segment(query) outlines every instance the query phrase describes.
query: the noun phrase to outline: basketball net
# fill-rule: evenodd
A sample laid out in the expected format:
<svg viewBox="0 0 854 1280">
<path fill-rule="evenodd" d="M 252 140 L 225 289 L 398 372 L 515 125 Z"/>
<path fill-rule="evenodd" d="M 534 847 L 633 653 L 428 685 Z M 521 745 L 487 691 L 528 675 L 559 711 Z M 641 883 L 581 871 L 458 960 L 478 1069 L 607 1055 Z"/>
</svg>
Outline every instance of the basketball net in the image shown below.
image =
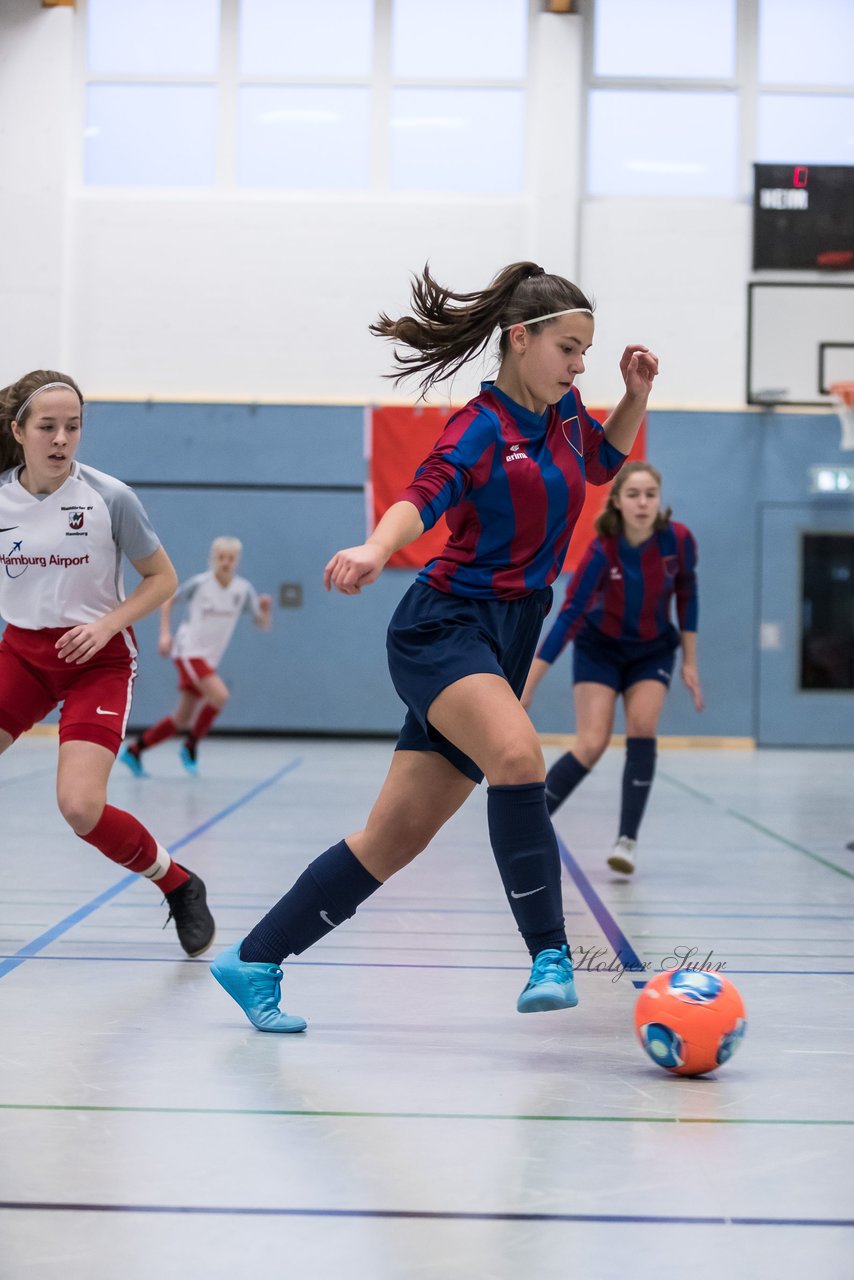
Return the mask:
<svg viewBox="0 0 854 1280">
<path fill-rule="evenodd" d="M 847 451 L 854 450 L 854 381 L 832 383 L 829 389 L 841 424 L 841 433 L 840 446 L 842 450 Z"/>
</svg>

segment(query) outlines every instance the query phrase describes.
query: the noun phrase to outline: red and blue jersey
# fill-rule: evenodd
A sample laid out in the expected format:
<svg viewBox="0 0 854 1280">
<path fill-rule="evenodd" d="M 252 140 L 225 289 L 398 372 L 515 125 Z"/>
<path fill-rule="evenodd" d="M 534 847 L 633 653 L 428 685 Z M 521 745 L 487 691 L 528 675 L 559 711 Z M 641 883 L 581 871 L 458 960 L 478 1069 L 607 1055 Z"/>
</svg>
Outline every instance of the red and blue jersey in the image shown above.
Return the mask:
<svg viewBox="0 0 854 1280">
<path fill-rule="evenodd" d="M 551 664 L 571 639 L 595 639 L 598 634 L 623 642 L 677 639 L 671 619 L 671 603 L 675 596 L 680 631 L 695 632 L 698 620 L 696 573 L 697 547 L 692 533 L 682 524 L 670 522 L 639 546 L 632 547 L 622 535 L 595 538 L 590 544 L 569 583 L 562 608 L 536 656 Z"/>
<path fill-rule="evenodd" d="M 588 414 L 575 388 L 542 415 L 527 410 L 489 383 L 483 383 L 481 393 L 451 417 L 430 454 L 399 498 L 417 506 L 426 530 L 444 513 L 451 533 L 443 551 L 423 568 L 416 580 L 449 594 L 472 598 L 518 599 L 551 584 L 561 571 L 570 537 L 584 502 L 586 481 L 600 486 L 611 480 L 625 461 L 625 455 L 608 443 L 601 425 Z"/>
</svg>

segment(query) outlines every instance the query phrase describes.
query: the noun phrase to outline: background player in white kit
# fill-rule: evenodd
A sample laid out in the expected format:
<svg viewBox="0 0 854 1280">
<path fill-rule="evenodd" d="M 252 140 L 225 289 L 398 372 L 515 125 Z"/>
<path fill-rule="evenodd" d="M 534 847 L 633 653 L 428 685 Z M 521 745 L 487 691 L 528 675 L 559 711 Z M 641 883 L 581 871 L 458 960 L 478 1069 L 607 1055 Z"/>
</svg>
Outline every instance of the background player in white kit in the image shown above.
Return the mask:
<svg viewBox="0 0 854 1280">
<path fill-rule="evenodd" d="M 184 951 L 195 956 L 213 942 L 214 927 L 202 879 L 170 859 L 169 853 L 135 817 L 106 803 L 107 781 L 127 724 L 137 664 L 132 624 L 153 611 L 174 592 L 176 573 L 135 493 L 117 479 L 74 461 L 82 433 L 83 398 L 75 382 L 65 374 L 39 369 L 0 392 L 0 614 L 7 624 L 0 643 L 0 753 L 61 703 L 56 800 L 73 832 L 117 863 L 154 881 L 165 895 Z M 125 598 L 121 569 L 122 555 L 126 555 L 142 579 Z"/>
<path fill-rule="evenodd" d="M 228 700 L 229 691 L 216 669 L 229 643 L 241 613 L 250 613 L 256 625 L 263 630 L 270 629 L 272 600 L 269 595 L 259 596 L 250 582 L 236 574 L 242 550 L 240 539 L 218 536 L 211 545 L 209 570 L 188 579 L 179 586 L 173 597 L 162 606 L 159 651 L 162 656 L 172 656 L 178 669 L 180 699 L 175 711 L 138 736 L 124 747 L 120 759 L 138 776 L 145 776 L 140 757 L 143 751 L 176 735 L 185 735 L 179 756 L 185 768 L 194 775 L 197 768 L 197 747 Z M 189 603 L 188 614 L 173 638 L 170 631 L 171 612 L 174 604 Z"/>
</svg>

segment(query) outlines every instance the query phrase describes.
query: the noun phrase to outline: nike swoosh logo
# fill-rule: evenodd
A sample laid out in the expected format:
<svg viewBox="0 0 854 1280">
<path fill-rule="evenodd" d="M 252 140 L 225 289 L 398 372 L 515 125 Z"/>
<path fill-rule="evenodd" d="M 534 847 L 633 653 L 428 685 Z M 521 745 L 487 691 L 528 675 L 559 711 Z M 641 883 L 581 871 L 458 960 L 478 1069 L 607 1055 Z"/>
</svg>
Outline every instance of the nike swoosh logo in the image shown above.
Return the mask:
<svg viewBox="0 0 854 1280">
<path fill-rule="evenodd" d="M 118 712 L 103 709 L 99 707 L 96 708 L 96 713 L 100 715 L 118 716 Z"/>
<path fill-rule="evenodd" d="M 638 787 L 647 787 L 651 786 L 651 780 L 644 781 L 633 779 L 632 781 L 632 785 Z"/>
<path fill-rule="evenodd" d="M 335 923 L 330 918 L 328 914 L 324 909 L 319 912 L 321 918 L 329 927 L 334 928 L 336 927 Z"/>
<path fill-rule="evenodd" d="M 18 528 L 20 526 L 9 526 L 7 527 L 0 528 L 0 533 L 4 532 L 11 531 Z"/>
<path fill-rule="evenodd" d="M 545 884 L 536 889 L 518 894 L 516 891 L 511 891 L 511 898 L 518 899 L 533 895 L 545 889 Z"/>
</svg>

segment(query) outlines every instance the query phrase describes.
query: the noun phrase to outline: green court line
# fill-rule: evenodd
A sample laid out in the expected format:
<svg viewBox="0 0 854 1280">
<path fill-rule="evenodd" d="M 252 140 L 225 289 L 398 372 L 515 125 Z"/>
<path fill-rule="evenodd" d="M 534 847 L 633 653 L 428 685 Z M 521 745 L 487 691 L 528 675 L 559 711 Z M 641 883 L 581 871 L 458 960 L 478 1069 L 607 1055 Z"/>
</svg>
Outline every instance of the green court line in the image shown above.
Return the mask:
<svg viewBox="0 0 854 1280">
<path fill-rule="evenodd" d="M 658 776 L 706 803 L 741 821 L 789 848 L 800 853 L 850 879 L 854 881 L 854 872 L 831 861 L 770 829 L 753 819 L 733 809 L 721 804 L 714 798 L 660 770 Z"/>
<path fill-rule="evenodd" d="M 402 1119 L 476 1121 L 535 1121 L 539 1122 L 693 1124 L 815 1126 L 853 1126 L 854 1119 L 752 1118 L 612 1116 L 463 1113 L 381 1112 L 340 1110 L 176 1107 L 0 1103 L 0 1110 L 19 1111 L 168 1115 L 256 1116 L 302 1118 Z"/>
</svg>

